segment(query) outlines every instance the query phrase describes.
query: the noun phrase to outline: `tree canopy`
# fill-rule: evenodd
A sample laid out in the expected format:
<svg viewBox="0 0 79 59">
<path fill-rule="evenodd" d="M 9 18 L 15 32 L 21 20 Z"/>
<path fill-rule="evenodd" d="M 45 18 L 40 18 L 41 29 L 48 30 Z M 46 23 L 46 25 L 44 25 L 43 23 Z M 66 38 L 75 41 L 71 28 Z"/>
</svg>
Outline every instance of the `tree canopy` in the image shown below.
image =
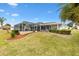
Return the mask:
<svg viewBox="0 0 79 59">
<path fill-rule="evenodd" d="M 64 21 L 68 20 L 74 22 L 79 22 L 79 3 L 71 3 L 67 4 L 62 4 L 60 12 L 60 17 L 62 21 Z"/>
<path fill-rule="evenodd" d="M 3 27 L 4 29 L 9 30 L 11 29 L 11 25 L 9 24 L 5 24 Z"/>
</svg>

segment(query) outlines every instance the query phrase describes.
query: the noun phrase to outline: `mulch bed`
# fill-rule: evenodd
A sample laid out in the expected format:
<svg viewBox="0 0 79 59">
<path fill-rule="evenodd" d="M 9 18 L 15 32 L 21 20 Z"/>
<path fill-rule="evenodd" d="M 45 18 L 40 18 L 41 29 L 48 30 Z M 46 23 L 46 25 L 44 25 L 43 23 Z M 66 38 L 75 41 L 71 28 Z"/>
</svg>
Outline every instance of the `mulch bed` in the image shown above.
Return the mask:
<svg viewBox="0 0 79 59">
<path fill-rule="evenodd" d="M 29 33 L 22 35 L 16 35 L 16 37 L 12 38 L 11 37 L 8 39 L 6 40 L 15 40 L 20 39 L 24 37 L 29 34 L 34 33 L 32 32 L 30 33 Z"/>
</svg>

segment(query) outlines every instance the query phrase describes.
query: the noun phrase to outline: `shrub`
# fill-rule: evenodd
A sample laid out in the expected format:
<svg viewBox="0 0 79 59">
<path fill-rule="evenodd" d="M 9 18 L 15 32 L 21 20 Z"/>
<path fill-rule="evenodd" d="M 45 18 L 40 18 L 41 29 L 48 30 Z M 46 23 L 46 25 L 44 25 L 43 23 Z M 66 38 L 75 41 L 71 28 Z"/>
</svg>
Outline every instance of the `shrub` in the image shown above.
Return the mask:
<svg viewBox="0 0 79 59">
<path fill-rule="evenodd" d="M 12 31 L 11 33 L 11 37 L 14 38 L 16 36 L 15 32 Z"/>
<path fill-rule="evenodd" d="M 49 30 L 49 32 L 57 33 L 62 34 L 68 34 L 66 35 L 71 34 L 71 30 Z"/>
<path fill-rule="evenodd" d="M 18 30 L 12 30 L 12 32 L 13 32 L 17 35 L 19 35 L 20 34 Z"/>
<path fill-rule="evenodd" d="M 59 30 L 59 34 L 71 34 L 71 30 Z"/>
<path fill-rule="evenodd" d="M 14 38 L 15 36 L 20 34 L 18 30 L 12 30 L 11 33 L 11 37 Z"/>
<path fill-rule="evenodd" d="M 18 30 L 15 30 L 16 35 L 19 35 L 20 34 Z"/>
</svg>

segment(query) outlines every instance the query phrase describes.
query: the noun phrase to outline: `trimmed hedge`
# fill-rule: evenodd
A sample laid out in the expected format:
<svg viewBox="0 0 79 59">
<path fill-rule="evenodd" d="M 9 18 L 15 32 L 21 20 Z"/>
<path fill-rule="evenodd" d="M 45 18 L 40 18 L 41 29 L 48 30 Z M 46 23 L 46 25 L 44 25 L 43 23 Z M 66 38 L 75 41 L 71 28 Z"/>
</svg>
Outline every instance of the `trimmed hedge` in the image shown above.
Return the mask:
<svg viewBox="0 0 79 59">
<path fill-rule="evenodd" d="M 62 34 L 67 34 L 67 35 L 71 34 L 71 30 L 49 30 L 49 32 L 57 33 Z"/>
<path fill-rule="evenodd" d="M 12 30 L 11 33 L 11 37 L 14 38 L 15 36 L 20 34 L 18 30 Z"/>
<path fill-rule="evenodd" d="M 49 32 L 57 33 L 59 31 L 57 30 L 49 30 Z"/>
</svg>

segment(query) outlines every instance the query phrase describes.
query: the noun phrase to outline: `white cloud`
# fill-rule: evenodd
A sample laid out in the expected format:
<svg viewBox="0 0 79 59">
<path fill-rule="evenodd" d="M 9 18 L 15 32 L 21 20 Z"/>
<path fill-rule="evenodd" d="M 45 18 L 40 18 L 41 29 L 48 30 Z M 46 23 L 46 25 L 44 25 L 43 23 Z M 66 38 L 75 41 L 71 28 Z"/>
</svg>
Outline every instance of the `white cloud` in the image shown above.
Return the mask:
<svg viewBox="0 0 79 59">
<path fill-rule="evenodd" d="M 16 3 L 8 3 L 8 5 L 10 5 L 14 7 L 18 6 L 18 4 Z"/>
<path fill-rule="evenodd" d="M 48 13 L 52 13 L 52 11 L 48 11 Z"/>
<path fill-rule="evenodd" d="M 39 20 L 39 18 L 34 18 L 34 20 Z"/>
<path fill-rule="evenodd" d="M 0 9 L 0 12 L 5 12 L 5 10 L 4 9 Z"/>
<path fill-rule="evenodd" d="M 15 13 L 13 14 L 10 15 L 12 16 L 19 16 L 19 14 Z"/>
</svg>

